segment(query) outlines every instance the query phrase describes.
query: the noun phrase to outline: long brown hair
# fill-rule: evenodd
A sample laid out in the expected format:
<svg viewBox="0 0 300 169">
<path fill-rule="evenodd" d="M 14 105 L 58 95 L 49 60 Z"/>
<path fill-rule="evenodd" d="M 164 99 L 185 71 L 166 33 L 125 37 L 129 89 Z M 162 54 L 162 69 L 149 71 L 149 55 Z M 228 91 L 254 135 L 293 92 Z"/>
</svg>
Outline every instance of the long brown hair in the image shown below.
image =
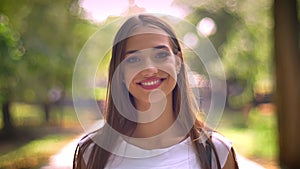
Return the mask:
<svg viewBox="0 0 300 169">
<path fill-rule="evenodd" d="M 109 71 L 107 99 L 107 106 L 105 115 L 106 123 L 101 131 L 101 135 L 105 135 L 106 128 L 110 127 L 122 134 L 129 136 L 136 130 L 137 123 L 126 118 L 118 110 L 124 110 L 127 112 L 131 112 L 130 116 L 134 119 L 136 115 L 134 110 L 127 110 L 131 108 L 128 104 L 134 105 L 133 98 L 129 92 L 129 99 L 124 99 L 124 98 L 128 97 L 128 92 L 124 83 L 122 83 L 122 74 L 116 70 L 124 58 L 126 43 L 129 36 L 133 33 L 136 28 L 144 26 L 153 26 L 162 30 L 168 34 L 173 52 L 175 54 L 182 51 L 178 40 L 172 28 L 164 21 L 155 16 L 143 14 L 129 18 L 120 28 L 115 37 L 112 52 L 112 56 L 109 67 Z M 177 78 L 177 83 L 172 93 L 172 103 L 174 115 L 175 117 L 179 118 L 180 125 L 187 131 L 188 135 L 192 141 L 202 168 L 211 168 L 210 159 L 206 152 L 205 145 L 200 142 L 201 137 L 205 137 L 207 143 L 210 147 L 216 158 L 218 168 L 221 169 L 219 159 L 211 139 L 206 132 L 207 130 L 204 124 L 197 116 L 193 106 L 192 98 L 190 95 L 190 91 L 188 86 L 186 69 L 183 60 L 182 55 L 179 55 L 182 62 L 181 68 Z M 74 158 L 73 169 L 80 169 L 83 165 L 89 169 L 93 169 L 95 168 L 100 169 L 104 168 L 111 154 L 110 152 L 95 144 L 89 156 L 88 161 L 84 162 L 83 155 L 85 151 L 94 141 L 88 138 L 82 145 L 77 147 Z M 117 99 L 123 99 L 123 100 L 118 103 L 122 103 L 119 109 L 115 106 L 112 94 L 112 90 L 117 90 L 119 95 Z M 107 146 L 113 147 L 115 144 L 113 136 L 103 137 L 104 141 Z M 113 76 L 117 76 L 115 84 L 120 84 L 112 87 Z M 191 128 L 189 124 L 193 124 Z"/>
</svg>

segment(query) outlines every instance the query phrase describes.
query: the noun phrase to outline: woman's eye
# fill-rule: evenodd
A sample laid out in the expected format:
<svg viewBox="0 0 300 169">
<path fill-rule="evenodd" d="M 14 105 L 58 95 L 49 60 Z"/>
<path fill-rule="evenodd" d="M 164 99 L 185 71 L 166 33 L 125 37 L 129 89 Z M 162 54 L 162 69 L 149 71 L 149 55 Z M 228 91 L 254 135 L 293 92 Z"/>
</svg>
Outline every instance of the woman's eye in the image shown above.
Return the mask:
<svg viewBox="0 0 300 169">
<path fill-rule="evenodd" d="M 164 58 L 170 55 L 170 53 L 168 52 L 159 52 L 156 56 L 156 58 Z"/>
<path fill-rule="evenodd" d="M 126 59 L 126 62 L 129 63 L 135 63 L 140 61 L 140 58 L 136 57 L 130 57 Z"/>
</svg>

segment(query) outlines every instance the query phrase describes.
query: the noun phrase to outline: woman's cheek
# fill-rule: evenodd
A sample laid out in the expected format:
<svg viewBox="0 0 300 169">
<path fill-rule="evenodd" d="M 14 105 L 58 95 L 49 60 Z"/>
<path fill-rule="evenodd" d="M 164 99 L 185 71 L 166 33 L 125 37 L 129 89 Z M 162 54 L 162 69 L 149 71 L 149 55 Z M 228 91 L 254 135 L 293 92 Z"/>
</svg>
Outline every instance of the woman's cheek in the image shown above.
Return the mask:
<svg viewBox="0 0 300 169">
<path fill-rule="evenodd" d="M 125 69 L 124 72 L 124 80 L 127 87 L 128 90 L 130 83 L 133 81 L 134 77 L 139 73 L 135 70 L 134 69 L 134 68 L 129 68 L 131 69 Z"/>
<path fill-rule="evenodd" d="M 159 69 L 163 71 L 173 78 L 175 80 L 177 80 L 176 66 L 175 68 L 174 64 L 170 63 L 167 64 L 165 64 L 159 67 Z"/>
</svg>

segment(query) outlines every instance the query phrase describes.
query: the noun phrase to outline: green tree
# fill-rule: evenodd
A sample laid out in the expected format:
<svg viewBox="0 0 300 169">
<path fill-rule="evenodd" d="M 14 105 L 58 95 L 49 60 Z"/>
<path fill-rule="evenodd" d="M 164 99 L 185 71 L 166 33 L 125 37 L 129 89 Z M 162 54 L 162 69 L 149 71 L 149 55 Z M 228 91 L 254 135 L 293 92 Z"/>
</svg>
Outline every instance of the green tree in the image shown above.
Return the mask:
<svg viewBox="0 0 300 169">
<path fill-rule="evenodd" d="M 0 14 L 0 56 L 1 60 L 0 65 L 0 101 L 2 110 L 3 126 L 4 131 L 9 134 L 13 128 L 12 121 L 11 122 L 10 112 L 9 108 L 12 100 L 14 99 L 13 94 L 13 90 L 18 86 L 19 78 L 17 67 L 21 62 L 23 58 L 23 53 L 21 44 L 18 37 L 17 33 L 13 31 L 8 21 L 8 18 L 4 15 Z"/>
<path fill-rule="evenodd" d="M 269 91 L 258 91 L 261 92 L 273 92 L 269 90 L 272 89 L 273 80 L 272 51 L 272 35 L 273 23 L 271 10 L 272 4 L 272 0 L 261 0 L 253 1 L 249 0 L 239 1 L 232 1 L 228 0 L 224 1 L 220 0 L 210 1 L 189 1 L 177 0 L 177 3 L 187 5 L 192 11 L 192 13 L 186 17 L 194 24 L 197 25 L 199 21 L 205 17 L 211 17 L 216 23 L 217 30 L 215 34 L 208 37 L 212 42 L 219 53 L 224 65 L 226 76 L 229 81 L 233 80 L 243 86 L 243 92 L 241 93 L 232 95 L 229 92 L 229 106 L 240 107 L 250 102 L 253 98 L 255 89 L 263 90 L 267 90 Z"/>
<path fill-rule="evenodd" d="M 11 27 L 16 31 L 19 36 L 25 50 L 23 57 L 18 63 L 6 64 L 3 69 L 8 69 L 9 65 L 13 65 L 11 73 L 12 77 L 17 76 L 15 83 L 10 82 L 5 79 L 1 80 L 7 87 L 5 91 L 11 91 L 10 97 L 5 97 L 9 102 L 13 102 L 17 101 L 35 103 L 42 105 L 45 110 L 46 120 L 49 118 L 50 105 L 60 97 L 53 95 L 52 91 L 56 90 L 61 92 L 61 98 L 65 95 L 70 96 L 73 68 L 77 56 L 81 48 L 90 35 L 95 31 L 97 27 L 81 17 L 82 15 L 80 8 L 77 1 L 65 0 L 53 2 L 49 0 L 47 1 L 32 0 L 24 1 L 14 1 L 4 0 L 0 2 L 0 11 L 6 15 L 11 24 Z M 0 74 L 6 77 L 3 70 Z M 5 110 L 9 111 L 9 104 Z"/>
</svg>

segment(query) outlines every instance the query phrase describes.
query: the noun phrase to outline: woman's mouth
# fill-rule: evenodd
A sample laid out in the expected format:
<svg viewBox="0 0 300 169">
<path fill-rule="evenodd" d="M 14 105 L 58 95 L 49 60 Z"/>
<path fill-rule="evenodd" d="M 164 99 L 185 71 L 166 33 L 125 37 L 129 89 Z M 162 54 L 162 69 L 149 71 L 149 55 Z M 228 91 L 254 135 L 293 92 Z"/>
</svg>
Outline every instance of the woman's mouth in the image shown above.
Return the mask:
<svg viewBox="0 0 300 169">
<path fill-rule="evenodd" d="M 165 81 L 165 78 L 150 78 L 145 80 L 144 80 L 138 83 L 137 84 L 141 86 L 144 89 L 148 90 L 152 90 L 158 88 L 161 84 L 164 79 Z"/>
</svg>

